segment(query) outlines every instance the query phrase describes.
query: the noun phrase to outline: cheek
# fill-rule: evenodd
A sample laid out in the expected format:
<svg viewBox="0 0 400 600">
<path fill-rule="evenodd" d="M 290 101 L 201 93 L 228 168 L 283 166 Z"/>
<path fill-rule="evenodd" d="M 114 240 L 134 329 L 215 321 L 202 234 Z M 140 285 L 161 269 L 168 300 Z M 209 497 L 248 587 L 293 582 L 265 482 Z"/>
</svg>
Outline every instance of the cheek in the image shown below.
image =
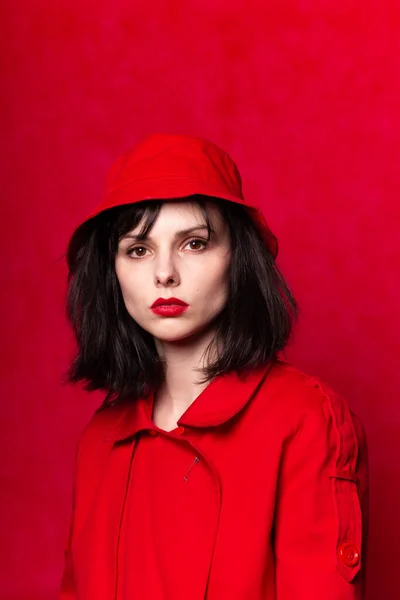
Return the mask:
<svg viewBox="0 0 400 600">
<path fill-rule="evenodd" d="M 143 284 L 138 277 L 137 273 L 133 272 L 132 268 L 127 268 L 126 263 L 119 264 L 117 261 L 115 269 L 117 278 L 121 291 L 124 302 L 129 312 L 131 312 L 135 307 L 141 305 L 138 301 L 144 289 Z"/>
<path fill-rule="evenodd" d="M 121 262 L 116 261 L 115 267 L 115 271 L 116 275 L 122 294 L 125 300 L 130 287 L 128 284 L 129 278 L 128 279 L 128 274 L 124 268 L 120 263 Z"/>
<path fill-rule="evenodd" d="M 213 265 L 213 267 L 206 270 L 207 276 L 199 277 L 197 278 L 197 282 L 201 282 L 201 285 L 197 284 L 198 288 L 198 294 L 203 298 L 210 310 L 221 309 L 225 304 L 227 300 L 229 291 L 229 272 L 225 260 L 222 264 Z"/>
</svg>

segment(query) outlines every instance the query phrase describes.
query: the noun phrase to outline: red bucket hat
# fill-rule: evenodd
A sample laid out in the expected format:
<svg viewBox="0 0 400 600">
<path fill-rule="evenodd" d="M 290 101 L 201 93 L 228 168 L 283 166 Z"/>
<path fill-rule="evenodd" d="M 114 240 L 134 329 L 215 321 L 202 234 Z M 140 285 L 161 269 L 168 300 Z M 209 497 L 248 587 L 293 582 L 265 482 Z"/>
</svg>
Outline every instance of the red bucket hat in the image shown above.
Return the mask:
<svg viewBox="0 0 400 600">
<path fill-rule="evenodd" d="M 114 207 L 150 200 L 171 200 L 200 195 L 227 200 L 244 206 L 249 212 L 255 224 L 262 234 L 266 244 L 275 259 L 278 252 L 277 240 L 269 228 L 260 210 L 246 202 L 243 196 L 241 176 L 236 165 L 229 155 L 214 144 L 204 139 L 183 135 L 153 134 L 120 156 L 111 167 L 107 173 L 102 200 L 95 210 L 86 217 L 75 230 L 69 243 L 68 258 L 70 263 L 81 243 L 86 230 L 85 226 L 100 213 Z"/>
</svg>

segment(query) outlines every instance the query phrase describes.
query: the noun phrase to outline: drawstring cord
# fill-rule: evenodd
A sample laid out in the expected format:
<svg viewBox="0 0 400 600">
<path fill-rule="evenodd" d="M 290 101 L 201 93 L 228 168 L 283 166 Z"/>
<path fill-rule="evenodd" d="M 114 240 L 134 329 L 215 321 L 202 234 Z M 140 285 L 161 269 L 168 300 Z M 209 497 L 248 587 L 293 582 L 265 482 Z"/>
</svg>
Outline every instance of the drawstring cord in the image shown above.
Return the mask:
<svg viewBox="0 0 400 600">
<path fill-rule="evenodd" d="M 184 476 L 184 481 L 187 481 L 188 479 L 189 474 L 192 469 L 193 468 L 195 464 L 199 462 L 200 458 L 199 456 L 196 456 L 192 463 L 188 469 L 185 475 Z"/>
</svg>

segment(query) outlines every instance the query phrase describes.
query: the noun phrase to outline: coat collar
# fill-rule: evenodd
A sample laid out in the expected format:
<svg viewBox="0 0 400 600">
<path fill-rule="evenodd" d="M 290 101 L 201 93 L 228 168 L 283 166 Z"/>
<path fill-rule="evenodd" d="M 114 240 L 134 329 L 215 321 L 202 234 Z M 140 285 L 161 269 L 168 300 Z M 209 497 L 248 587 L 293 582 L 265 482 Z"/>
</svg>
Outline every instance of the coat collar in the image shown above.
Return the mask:
<svg viewBox="0 0 400 600">
<path fill-rule="evenodd" d="M 225 375 L 216 377 L 199 395 L 182 415 L 178 421 L 178 425 L 200 428 L 210 427 L 220 425 L 232 418 L 248 403 L 260 387 L 271 368 L 273 363 L 261 368 L 248 370 L 240 376 L 235 371 Z M 157 428 L 152 419 L 154 395 L 151 395 L 147 398 L 132 402 L 125 401 L 121 406 L 122 414 L 116 426 L 112 427 L 106 434 L 106 441 L 122 441 L 135 435 L 141 430 Z"/>
</svg>

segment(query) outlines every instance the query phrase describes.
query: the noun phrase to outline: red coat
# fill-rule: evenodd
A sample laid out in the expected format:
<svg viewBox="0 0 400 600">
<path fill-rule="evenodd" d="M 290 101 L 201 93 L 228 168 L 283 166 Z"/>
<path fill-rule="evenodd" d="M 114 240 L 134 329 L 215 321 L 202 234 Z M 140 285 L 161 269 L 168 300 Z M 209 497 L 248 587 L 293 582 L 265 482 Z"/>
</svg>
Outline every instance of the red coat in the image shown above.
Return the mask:
<svg viewBox="0 0 400 600">
<path fill-rule="evenodd" d="M 186 594 L 185 569 L 175 560 L 181 586 L 172 597 L 156 597 L 138 594 L 138 600 L 317 600 L 358 600 L 363 598 L 363 591 L 367 514 L 367 463 L 365 440 L 362 427 L 343 399 L 316 380 L 279 361 L 272 368 L 253 371 L 240 380 L 234 373 L 214 380 L 184 413 L 178 423 L 181 436 L 201 459 L 195 469 L 207 469 L 207 489 L 195 500 L 206 514 L 209 524 L 204 545 L 199 545 L 194 556 L 190 584 L 197 592 L 189 598 Z M 73 512 L 61 596 L 61 600 L 119 600 L 119 583 L 124 576 L 117 568 L 121 524 L 132 454 L 138 433 L 149 426 L 142 409 L 146 400 L 135 403 L 125 402 L 97 412 L 83 433 L 78 450 L 75 479 Z M 166 520 L 173 509 L 166 495 L 164 504 Z"/>
</svg>

